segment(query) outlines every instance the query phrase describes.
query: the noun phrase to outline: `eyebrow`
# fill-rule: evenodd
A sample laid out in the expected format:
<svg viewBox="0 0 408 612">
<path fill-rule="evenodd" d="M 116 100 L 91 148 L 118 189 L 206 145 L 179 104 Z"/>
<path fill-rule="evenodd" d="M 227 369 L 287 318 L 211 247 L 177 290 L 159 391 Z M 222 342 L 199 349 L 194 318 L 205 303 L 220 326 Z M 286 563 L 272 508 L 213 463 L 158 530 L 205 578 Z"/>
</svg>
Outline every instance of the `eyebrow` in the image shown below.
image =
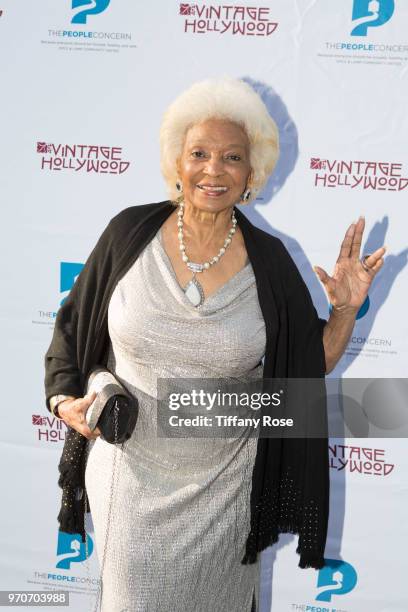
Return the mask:
<svg viewBox="0 0 408 612">
<path fill-rule="evenodd" d="M 229 144 L 224 148 L 245 148 L 245 145 L 237 144 Z M 209 144 L 202 141 L 198 141 L 192 145 L 191 146 L 190 148 L 192 148 L 196 146 L 207 146 L 205 145 Z"/>
</svg>

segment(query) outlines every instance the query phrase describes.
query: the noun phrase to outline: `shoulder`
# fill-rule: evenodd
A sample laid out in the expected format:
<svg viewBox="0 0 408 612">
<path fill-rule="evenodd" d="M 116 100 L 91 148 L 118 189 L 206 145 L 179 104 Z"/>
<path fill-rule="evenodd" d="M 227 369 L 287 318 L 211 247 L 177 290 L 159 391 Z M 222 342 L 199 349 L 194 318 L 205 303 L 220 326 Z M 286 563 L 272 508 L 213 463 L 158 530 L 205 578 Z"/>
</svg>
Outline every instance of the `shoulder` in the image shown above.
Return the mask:
<svg viewBox="0 0 408 612">
<path fill-rule="evenodd" d="M 129 237 L 140 231 L 142 235 L 144 231 L 149 231 L 149 228 L 155 226 L 158 218 L 166 217 L 174 206 L 169 200 L 131 206 L 123 209 L 110 219 L 101 236 L 99 241 L 105 246 L 102 248 L 111 248 L 116 252 L 121 252 L 124 244 Z"/>
<path fill-rule="evenodd" d="M 235 207 L 235 214 L 244 237 L 256 246 L 256 251 L 263 256 L 265 255 L 269 258 L 271 254 L 290 259 L 290 255 L 280 239 L 255 225 L 252 222 L 239 208 Z"/>
<path fill-rule="evenodd" d="M 257 246 L 268 259 L 271 257 L 279 261 L 279 265 L 286 265 L 290 266 L 295 265 L 293 260 L 287 248 L 284 244 L 281 239 L 274 235 L 253 225 L 253 234 L 256 240 Z"/>
<path fill-rule="evenodd" d="M 108 226 L 113 231 L 129 230 L 130 227 L 146 220 L 153 214 L 167 208 L 172 205 L 168 199 L 163 201 L 130 206 L 122 210 L 113 217 L 111 219 Z"/>
<path fill-rule="evenodd" d="M 150 219 L 153 226 L 157 215 L 167 215 L 173 206 L 169 200 L 164 201 L 127 207 L 112 217 L 100 235 L 88 259 L 89 264 L 94 263 L 102 262 L 102 264 L 112 262 L 115 257 L 119 257 L 127 243 L 129 238 L 140 230 L 143 235 L 144 225 Z"/>
<path fill-rule="evenodd" d="M 285 248 L 281 240 L 275 236 L 258 227 L 253 225 L 254 236 L 255 235 L 262 245 L 264 245 L 272 247 L 281 248 L 281 247 Z"/>
<path fill-rule="evenodd" d="M 271 278 L 275 283 L 280 278 L 282 289 L 286 295 L 296 294 L 303 295 L 308 291 L 305 283 L 296 264 L 289 251 L 281 239 L 253 225 L 253 235 L 255 239 L 256 249 L 261 255 L 263 263 Z"/>
</svg>

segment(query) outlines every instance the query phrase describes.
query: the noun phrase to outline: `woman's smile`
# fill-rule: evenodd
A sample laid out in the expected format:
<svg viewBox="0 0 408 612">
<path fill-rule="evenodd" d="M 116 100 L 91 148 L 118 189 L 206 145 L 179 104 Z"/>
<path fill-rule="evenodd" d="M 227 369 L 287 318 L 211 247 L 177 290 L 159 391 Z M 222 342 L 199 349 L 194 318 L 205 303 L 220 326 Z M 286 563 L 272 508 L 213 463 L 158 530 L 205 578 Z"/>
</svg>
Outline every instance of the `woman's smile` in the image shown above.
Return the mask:
<svg viewBox="0 0 408 612">
<path fill-rule="evenodd" d="M 224 186 L 204 184 L 198 184 L 197 187 L 202 191 L 205 196 L 212 197 L 219 197 L 223 195 L 228 191 L 228 187 Z"/>
</svg>

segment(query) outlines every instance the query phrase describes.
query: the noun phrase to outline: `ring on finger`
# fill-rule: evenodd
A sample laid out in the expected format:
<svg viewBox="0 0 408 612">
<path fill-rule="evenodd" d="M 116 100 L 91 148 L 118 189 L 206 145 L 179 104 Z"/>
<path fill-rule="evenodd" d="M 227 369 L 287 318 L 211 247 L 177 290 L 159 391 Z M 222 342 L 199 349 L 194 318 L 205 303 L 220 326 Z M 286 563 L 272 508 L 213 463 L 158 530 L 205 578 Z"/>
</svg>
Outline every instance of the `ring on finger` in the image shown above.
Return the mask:
<svg viewBox="0 0 408 612">
<path fill-rule="evenodd" d="M 360 261 L 361 264 L 364 270 L 368 273 L 369 273 L 373 270 L 368 266 L 367 267 L 366 260 L 372 255 L 368 254 L 364 256 L 363 257 Z"/>
</svg>

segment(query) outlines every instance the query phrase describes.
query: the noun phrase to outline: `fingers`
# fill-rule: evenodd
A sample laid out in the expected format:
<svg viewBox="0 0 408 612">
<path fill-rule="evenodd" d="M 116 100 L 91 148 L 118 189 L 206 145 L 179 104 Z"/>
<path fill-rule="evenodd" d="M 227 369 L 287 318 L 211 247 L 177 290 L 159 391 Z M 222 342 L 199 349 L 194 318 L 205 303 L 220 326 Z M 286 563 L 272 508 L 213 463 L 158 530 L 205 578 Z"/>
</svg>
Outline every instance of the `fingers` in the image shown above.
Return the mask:
<svg viewBox="0 0 408 612">
<path fill-rule="evenodd" d="M 97 395 L 98 394 L 94 391 L 93 391 L 88 394 L 84 396 L 85 397 L 81 399 L 85 400 L 88 404 L 88 407 L 92 404 L 95 399 Z"/>
<path fill-rule="evenodd" d="M 73 428 L 86 438 L 91 440 L 98 438 L 101 432 L 98 427 L 92 430 L 89 427 L 86 420 L 86 415 L 87 411 L 98 394 L 94 391 L 82 398 L 77 398 L 71 402 L 69 408 L 64 415 L 64 419 L 69 426 Z"/>
<path fill-rule="evenodd" d="M 334 299 L 334 294 L 336 285 L 335 281 L 325 270 L 318 266 L 314 266 L 314 269 L 319 279 L 324 286 L 327 294 L 330 300 Z"/>
<path fill-rule="evenodd" d="M 101 433 L 99 429 L 95 427 L 93 430 L 90 429 L 86 421 L 86 414 L 89 408 L 97 397 L 97 393 L 94 391 L 92 391 L 83 398 L 81 407 L 82 413 L 82 417 L 80 421 L 81 425 L 81 429 L 80 433 L 89 439 L 96 439 Z"/>
<path fill-rule="evenodd" d="M 384 259 L 379 259 L 376 264 L 372 267 L 372 271 L 375 273 L 377 273 L 382 266 L 384 262 Z"/>
<path fill-rule="evenodd" d="M 384 246 L 378 249 L 367 257 L 363 259 L 365 264 L 370 270 L 370 272 L 376 272 L 380 268 L 384 261 L 383 257 L 386 251 L 386 247 Z"/>
<path fill-rule="evenodd" d="M 356 227 L 356 223 L 352 223 L 347 230 L 344 238 L 341 245 L 339 255 L 337 261 L 341 259 L 346 257 L 350 257 L 350 254 Z"/>
<path fill-rule="evenodd" d="M 365 220 L 363 216 L 360 216 L 357 222 L 350 225 L 346 232 L 345 236 L 341 245 L 340 252 L 338 257 L 337 262 L 342 259 L 347 257 L 351 257 L 355 259 L 359 259 L 362 241 L 362 238 L 365 226 Z"/>
<path fill-rule="evenodd" d="M 362 241 L 362 238 L 365 226 L 365 221 L 364 217 L 360 216 L 355 226 L 355 231 L 350 251 L 350 255 L 352 258 L 359 259 L 360 257 L 360 253 Z"/>
<path fill-rule="evenodd" d="M 317 275 L 319 279 L 324 285 L 328 284 L 331 278 L 324 269 L 318 266 L 314 266 L 314 268 L 313 268 Z"/>
<path fill-rule="evenodd" d="M 95 439 L 99 437 L 100 433 L 99 429 L 95 428 L 95 430 L 91 430 L 87 424 L 86 425 L 86 421 L 83 425 L 79 424 L 75 429 L 85 437 L 90 440 L 91 440 Z"/>
</svg>

